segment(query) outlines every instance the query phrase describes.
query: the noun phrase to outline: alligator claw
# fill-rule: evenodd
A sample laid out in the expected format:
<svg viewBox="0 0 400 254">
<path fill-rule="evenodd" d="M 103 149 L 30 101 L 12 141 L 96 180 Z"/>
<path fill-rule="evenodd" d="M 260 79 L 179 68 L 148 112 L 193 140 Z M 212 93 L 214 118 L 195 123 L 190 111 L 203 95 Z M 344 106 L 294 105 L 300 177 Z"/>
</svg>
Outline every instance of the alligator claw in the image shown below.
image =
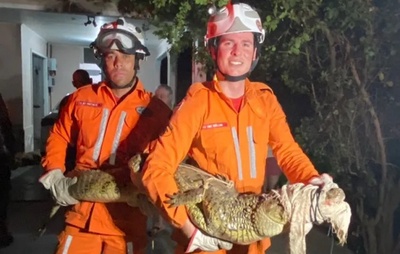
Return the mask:
<svg viewBox="0 0 400 254">
<path fill-rule="evenodd" d="M 176 207 L 180 205 L 179 202 L 179 193 L 173 193 L 175 194 L 170 195 L 172 194 L 166 194 L 166 198 L 167 196 L 168 200 L 164 201 L 164 203 L 169 204 L 169 207 Z"/>
</svg>

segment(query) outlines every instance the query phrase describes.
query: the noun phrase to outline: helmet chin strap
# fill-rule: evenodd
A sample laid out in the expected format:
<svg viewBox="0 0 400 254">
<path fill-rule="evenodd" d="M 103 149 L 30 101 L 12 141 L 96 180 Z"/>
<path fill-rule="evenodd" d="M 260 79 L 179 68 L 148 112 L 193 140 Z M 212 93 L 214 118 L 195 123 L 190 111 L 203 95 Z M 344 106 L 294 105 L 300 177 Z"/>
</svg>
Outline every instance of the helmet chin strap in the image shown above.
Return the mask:
<svg viewBox="0 0 400 254">
<path fill-rule="evenodd" d="M 257 57 L 252 63 L 252 64 L 248 72 L 238 76 L 232 76 L 224 73 L 220 70 L 218 66 L 217 67 L 218 71 L 223 75 L 226 81 L 235 82 L 240 81 L 245 79 L 249 76 L 256 66 L 258 62 L 259 58 Z"/>
<path fill-rule="evenodd" d="M 240 81 L 246 79 L 249 75 L 250 73 L 248 72 L 244 74 L 238 76 L 234 76 L 228 75 L 224 73 L 218 68 L 218 72 L 220 72 L 223 76 L 226 81 L 235 82 Z"/>
</svg>

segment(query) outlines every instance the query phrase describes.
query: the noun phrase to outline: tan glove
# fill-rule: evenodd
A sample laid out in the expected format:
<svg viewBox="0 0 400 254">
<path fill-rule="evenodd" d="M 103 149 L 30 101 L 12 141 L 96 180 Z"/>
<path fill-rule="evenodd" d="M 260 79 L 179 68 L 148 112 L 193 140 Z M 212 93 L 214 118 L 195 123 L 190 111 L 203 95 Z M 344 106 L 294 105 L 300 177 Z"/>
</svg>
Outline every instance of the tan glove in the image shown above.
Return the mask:
<svg viewBox="0 0 400 254">
<path fill-rule="evenodd" d="M 70 196 L 69 191 L 68 192 L 69 187 L 77 182 L 77 178 L 75 177 L 73 178 L 65 177 L 61 170 L 62 169 L 55 169 L 50 171 L 39 179 L 39 183 L 40 181 L 46 189 L 50 191 L 53 197 L 58 204 L 62 206 L 65 206 L 77 204 L 79 201 Z"/>
<path fill-rule="evenodd" d="M 186 254 L 194 251 L 197 249 L 204 251 L 210 252 L 215 251 L 222 249 L 228 250 L 232 249 L 233 244 L 204 234 L 199 230 L 197 229 L 196 228 L 190 240 L 190 242 L 186 250 Z"/>
<path fill-rule="evenodd" d="M 316 185 L 316 186 L 320 186 L 322 188 L 333 183 L 333 179 L 329 174 L 323 173 L 323 174 L 317 177 L 313 177 L 309 182 L 309 184 Z"/>
</svg>

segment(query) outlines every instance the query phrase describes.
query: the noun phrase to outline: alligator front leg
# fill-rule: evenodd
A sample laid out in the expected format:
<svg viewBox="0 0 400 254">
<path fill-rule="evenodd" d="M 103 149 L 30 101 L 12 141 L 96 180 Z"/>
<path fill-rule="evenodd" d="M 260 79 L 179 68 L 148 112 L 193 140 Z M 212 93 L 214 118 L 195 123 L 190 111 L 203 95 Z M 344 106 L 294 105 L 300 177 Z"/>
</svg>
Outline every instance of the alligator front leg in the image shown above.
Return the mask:
<svg viewBox="0 0 400 254">
<path fill-rule="evenodd" d="M 203 201 L 204 193 L 204 188 L 197 188 L 199 189 L 195 189 L 189 190 L 185 192 L 179 192 L 172 195 L 167 194 L 168 200 L 164 202 L 168 204 L 172 207 L 176 207 L 182 205 L 193 205 L 199 203 Z"/>
</svg>

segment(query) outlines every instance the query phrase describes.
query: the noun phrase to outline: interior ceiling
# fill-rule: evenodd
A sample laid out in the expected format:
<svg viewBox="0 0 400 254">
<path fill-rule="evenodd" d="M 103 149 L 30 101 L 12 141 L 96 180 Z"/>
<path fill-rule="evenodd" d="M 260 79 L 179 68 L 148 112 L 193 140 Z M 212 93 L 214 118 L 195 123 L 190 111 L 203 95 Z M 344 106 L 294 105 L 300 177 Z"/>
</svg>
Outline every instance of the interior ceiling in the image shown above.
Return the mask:
<svg viewBox="0 0 400 254">
<path fill-rule="evenodd" d="M 49 12 L 33 10 L 28 10 L 5 8 L 0 8 L 0 22 L 15 23 L 23 23 L 45 39 L 50 43 L 70 44 L 84 46 L 88 46 L 95 38 L 100 29 L 100 26 L 107 22 L 113 21 L 117 17 L 103 16 L 94 16 L 98 27 L 94 27 L 91 23 L 85 27 L 84 23 L 88 21 L 88 16 L 81 14 L 73 14 Z M 140 20 L 126 19 L 128 21 L 141 28 L 150 29 L 144 32 L 145 38 L 145 42 L 148 47 L 155 47 L 160 43 L 160 39 L 153 34 L 154 28 L 149 27 L 146 21 Z"/>
</svg>

